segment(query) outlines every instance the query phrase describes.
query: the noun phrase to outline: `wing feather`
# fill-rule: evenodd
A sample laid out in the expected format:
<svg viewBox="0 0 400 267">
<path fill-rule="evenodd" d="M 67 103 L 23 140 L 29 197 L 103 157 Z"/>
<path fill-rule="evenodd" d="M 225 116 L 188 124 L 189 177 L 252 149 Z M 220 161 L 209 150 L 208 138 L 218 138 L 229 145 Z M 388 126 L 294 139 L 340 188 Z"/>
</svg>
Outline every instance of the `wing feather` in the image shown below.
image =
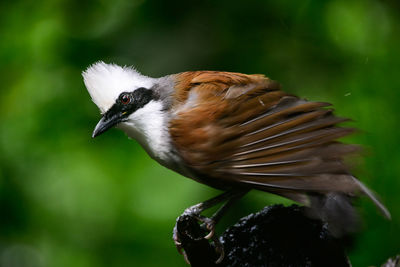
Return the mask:
<svg viewBox="0 0 400 267">
<path fill-rule="evenodd" d="M 375 203 L 379 203 L 361 183 L 351 175 L 348 166 L 343 162 L 346 156 L 360 150 L 358 146 L 340 143 L 338 139 L 353 133 L 355 129 L 339 126 L 339 124 L 348 120 L 334 115 L 329 103 L 307 101 L 281 91 L 278 84 L 260 75 L 247 75 L 234 73 L 197 72 L 182 74 L 177 83 L 182 103 L 175 103 L 174 107 L 179 111 L 171 122 L 170 129 L 172 140 L 188 169 L 192 170 L 196 175 L 195 179 L 214 186 L 224 188 L 242 185 L 279 194 L 305 203 L 307 193 L 322 193 L 335 192 L 353 195 L 360 192 L 369 195 Z M 184 100 L 189 98 L 190 94 L 196 94 L 196 102 L 188 106 Z"/>
</svg>

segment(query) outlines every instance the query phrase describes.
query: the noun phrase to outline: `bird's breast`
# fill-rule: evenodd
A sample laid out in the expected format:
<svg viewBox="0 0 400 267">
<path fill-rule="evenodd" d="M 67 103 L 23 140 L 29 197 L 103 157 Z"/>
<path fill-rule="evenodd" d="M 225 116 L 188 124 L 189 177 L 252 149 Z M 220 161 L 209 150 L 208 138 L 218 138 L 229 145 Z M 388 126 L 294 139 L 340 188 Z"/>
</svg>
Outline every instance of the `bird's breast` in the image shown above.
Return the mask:
<svg viewBox="0 0 400 267">
<path fill-rule="evenodd" d="M 119 124 L 118 128 L 122 129 L 129 137 L 138 141 L 141 145 L 151 157 L 165 167 L 178 171 L 176 166 L 180 160 L 174 151 L 168 129 L 168 117 L 162 110 L 162 102 L 151 101 L 144 107 L 138 110 L 134 113 L 130 115 L 127 121 Z"/>
</svg>

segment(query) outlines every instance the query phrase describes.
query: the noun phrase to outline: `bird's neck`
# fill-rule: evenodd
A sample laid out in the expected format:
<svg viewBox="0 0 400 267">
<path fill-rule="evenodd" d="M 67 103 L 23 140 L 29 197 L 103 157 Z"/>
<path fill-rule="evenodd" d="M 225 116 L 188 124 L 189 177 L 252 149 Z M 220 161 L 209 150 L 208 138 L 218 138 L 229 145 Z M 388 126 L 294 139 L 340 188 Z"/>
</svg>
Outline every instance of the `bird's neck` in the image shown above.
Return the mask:
<svg viewBox="0 0 400 267">
<path fill-rule="evenodd" d="M 131 138 L 137 140 L 150 156 L 161 164 L 169 168 L 173 169 L 173 166 L 178 159 L 175 159 L 175 154 L 171 145 L 171 141 L 168 129 L 168 124 L 169 118 L 167 113 L 163 109 L 162 103 L 158 101 L 150 101 L 147 105 L 130 116 L 128 121 L 121 123 L 118 127 L 122 129 Z"/>
</svg>

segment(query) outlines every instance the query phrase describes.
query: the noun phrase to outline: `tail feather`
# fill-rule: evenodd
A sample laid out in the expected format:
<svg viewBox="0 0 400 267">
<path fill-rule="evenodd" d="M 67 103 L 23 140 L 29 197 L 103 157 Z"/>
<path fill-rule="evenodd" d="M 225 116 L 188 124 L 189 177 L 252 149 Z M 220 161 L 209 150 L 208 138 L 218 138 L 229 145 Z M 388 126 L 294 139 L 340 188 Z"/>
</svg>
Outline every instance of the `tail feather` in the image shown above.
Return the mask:
<svg viewBox="0 0 400 267">
<path fill-rule="evenodd" d="M 322 195 L 310 195 L 310 202 L 309 217 L 320 219 L 327 223 L 328 229 L 333 236 L 337 237 L 341 237 L 354 232 L 358 229 L 359 224 L 360 220 L 358 214 L 352 204 L 352 197 L 349 196 L 342 193 L 330 193 Z"/>
<path fill-rule="evenodd" d="M 320 219 L 327 222 L 329 231 L 336 237 L 340 237 L 357 230 L 359 223 L 359 216 L 352 203 L 355 196 L 352 196 L 348 194 L 337 192 L 330 192 L 332 193 L 322 194 L 318 193 L 309 195 L 309 205 L 310 207 L 309 216 Z M 387 219 L 391 219 L 390 211 L 382 204 L 371 190 L 367 188 L 364 184 L 354 177 L 352 177 L 355 183 L 358 185 L 360 193 L 364 194 L 370 198 L 379 210 Z"/>
<path fill-rule="evenodd" d="M 355 183 L 359 185 L 360 191 L 370 198 L 377 207 L 382 214 L 388 219 L 390 220 L 391 219 L 391 215 L 387 208 L 378 200 L 377 196 L 360 181 L 354 177 L 352 177 Z"/>
</svg>

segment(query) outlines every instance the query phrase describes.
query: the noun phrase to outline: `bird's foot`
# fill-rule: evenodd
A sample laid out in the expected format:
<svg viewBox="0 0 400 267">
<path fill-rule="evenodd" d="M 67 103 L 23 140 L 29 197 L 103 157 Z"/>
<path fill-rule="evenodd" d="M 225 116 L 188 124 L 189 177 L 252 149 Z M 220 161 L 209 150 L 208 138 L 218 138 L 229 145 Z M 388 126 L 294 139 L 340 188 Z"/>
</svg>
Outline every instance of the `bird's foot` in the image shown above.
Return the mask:
<svg viewBox="0 0 400 267">
<path fill-rule="evenodd" d="M 182 215 L 186 215 L 195 218 L 201 225 L 201 226 L 208 234 L 203 237 L 203 238 L 208 240 L 212 240 L 215 234 L 215 231 L 216 221 L 212 218 L 207 217 L 200 214 L 203 210 L 203 203 L 199 203 L 186 209 L 183 213 Z"/>
<path fill-rule="evenodd" d="M 219 256 L 215 263 L 218 264 L 223 261 L 224 255 L 224 248 L 217 235 L 215 235 L 216 221 L 212 218 L 211 218 L 197 214 L 198 215 L 194 214 L 193 217 L 198 220 L 201 224 L 201 226 L 208 234 L 203 237 L 205 239 L 210 240 L 212 241 L 217 255 Z"/>
<path fill-rule="evenodd" d="M 184 259 L 186 263 L 190 265 L 190 260 L 189 262 L 188 256 L 184 250 L 182 244 L 181 239 L 180 241 L 179 233 L 177 227 L 177 223 L 176 223 L 173 229 L 173 239 L 175 246 L 180 254 L 184 256 Z"/>
<path fill-rule="evenodd" d="M 222 262 L 224 255 L 224 249 L 222 244 L 219 239 L 215 234 L 216 223 L 220 220 L 222 216 L 233 203 L 249 191 L 247 190 L 229 190 L 215 197 L 190 207 L 184 211 L 182 215 L 178 217 L 178 218 L 173 231 L 173 239 L 179 253 L 183 254 L 187 262 L 189 262 L 188 257 L 188 253 L 193 256 L 191 250 L 193 248 L 193 244 L 199 245 L 206 249 L 207 253 L 213 253 L 213 259 L 218 256 L 216 263 Z M 219 203 L 227 201 L 210 217 L 206 217 L 200 214 L 205 210 L 218 205 Z M 196 249 L 194 251 L 198 252 L 200 250 Z M 184 250 L 191 251 L 187 253 Z M 207 234 L 203 235 L 205 231 Z"/>
<path fill-rule="evenodd" d="M 207 234 L 201 237 L 197 237 L 191 236 L 192 239 L 196 241 L 205 240 L 203 239 L 212 241 L 215 251 L 219 258 L 214 262 L 219 263 L 223 261 L 224 255 L 224 249 L 222 244 L 219 239 L 215 234 L 216 221 L 212 218 L 207 217 L 200 214 L 202 210 L 201 203 L 189 208 L 185 210 L 183 214 L 178 218 L 177 222 L 174 227 L 173 232 L 173 240 L 176 247 L 179 253 L 183 255 L 186 262 L 190 264 L 188 257 L 184 249 L 183 243 L 180 237 L 180 234 L 178 228 L 178 223 L 179 219 L 183 216 L 188 216 L 196 220 L 200 225 L 200 226 Z M 184 233 L 187 234 L 192 234 L 188 233 Z"/>
</svg>

